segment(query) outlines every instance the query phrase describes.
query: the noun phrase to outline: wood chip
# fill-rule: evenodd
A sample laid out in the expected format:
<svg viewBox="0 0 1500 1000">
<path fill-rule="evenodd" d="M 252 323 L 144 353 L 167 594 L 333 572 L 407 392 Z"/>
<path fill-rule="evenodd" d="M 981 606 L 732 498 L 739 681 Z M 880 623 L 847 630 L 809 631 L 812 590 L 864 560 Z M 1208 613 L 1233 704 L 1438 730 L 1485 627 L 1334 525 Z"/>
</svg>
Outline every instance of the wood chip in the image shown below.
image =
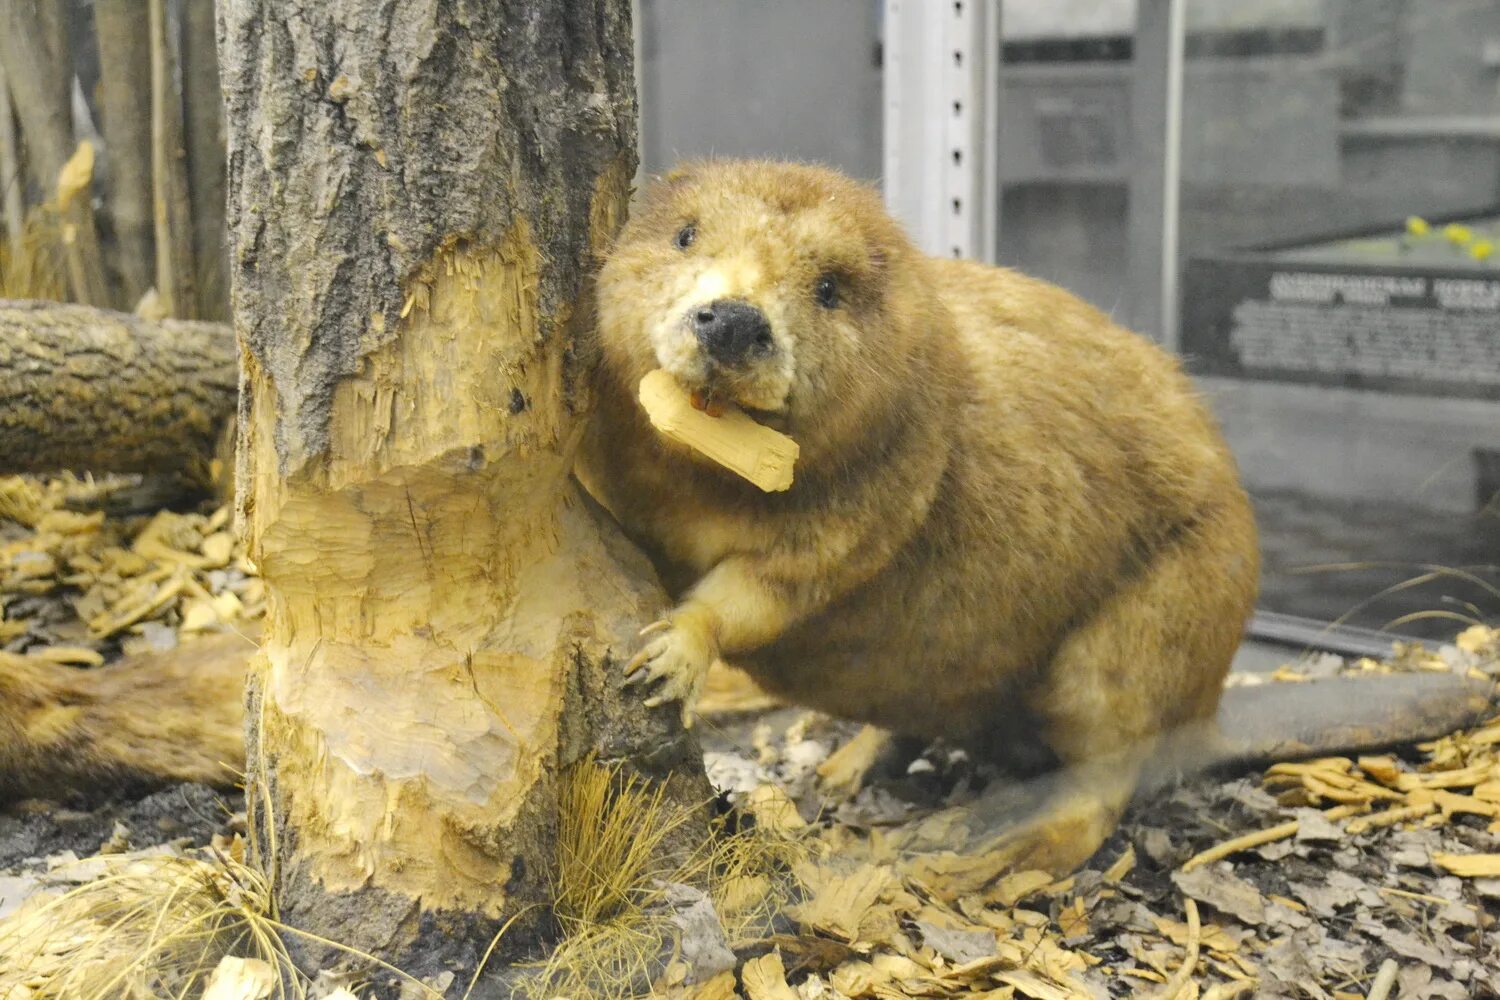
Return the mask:
<svg viewBox="0 0 1500 1000">
<path fill-rule="evenodd" d="M 761 827 L 780 836 L 789 836 L 806 828 L 807 824 L 798 812 L 796 805 L 781 787 L 773 784 L 763 784 L 756 787 L 746 798 L 745 807 Z"/>
<path fill-rule="evenodd" d="M 1300 821 L 1293 820 L 1279 825 L 1233 838 L 1194 856 L 1184 863 L 1180 871 L 1189 872 L 1210 863 L 1221 860 L 1241 851 L 1295 836 L 1300 828 Z M 1331 821 L 1345 818 L 1362 811 L 1362 807 L 1350 804 L 1333 808 L 1324 812 L 1324 818 Z"/>
<path fill-rule="evenodd" d="M 993 977 L 995 981 L 1014 987 L 1019 994 L 1038 1000 L 1076 1000 L 1075 993 L 1070 989 L 1051 982 L 1032 972 L 1018 969 L 995 973 Z"/>
<path fill-rule="evenodd" d="M 232 555 L 234 547 L 234 537 L 227 532 L 222 531 L 211 535 L 204 539 L 200 549 L 210 568 L 219 568 L 227 565 Z"/>
<path fill-rule="evenodd" d="M 1135 849 L 1133 845 L 1128 845 L 1123 854 L 1106 869 L 1103 875 L 1104 879 L 1109 882 L 1118 882 L 1125 878 L 1135 867 L 1137 860 Z"/>
<path fill-rule="evenodd" d="M 1500 854 L 1469 854 L 1433 853 L 1432 862 L 1450 873 L 1463 878 L 1491 878 L 1500 877 Z"/>
<path fill-rule="evenodd" d="M 33 658 L 59 664 L 79 665 L 93 667 L 103 665 L 104 657 L 97 651 L 86 647 L 64 646 L 51 646 L 38 649 L 28 654 Z"/>
</svg>

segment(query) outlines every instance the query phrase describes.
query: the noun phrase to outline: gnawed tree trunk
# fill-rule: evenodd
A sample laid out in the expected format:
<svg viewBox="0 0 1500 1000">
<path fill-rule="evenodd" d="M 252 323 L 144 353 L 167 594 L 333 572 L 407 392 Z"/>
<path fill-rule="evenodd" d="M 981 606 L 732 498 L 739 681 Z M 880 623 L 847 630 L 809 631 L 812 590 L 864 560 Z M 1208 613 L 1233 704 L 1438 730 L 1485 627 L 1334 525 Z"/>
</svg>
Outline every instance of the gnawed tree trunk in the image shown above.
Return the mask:
<svg viewBox="0 0 1500 1000">
<path fill-rule="evenodd" d="M 151 57 L 147 17 L 142 16 L 141 0 L 94 0 L 94 19 L 101 66 L 100 98 L 110 173 L 110 206 L 115 228 L 124 304 L 132 308 L 155 281 L 154 260 L 151 119 Z"/>
<path fill-rule="evenodd" d="M 235 412 L 237 373 L 235 344 L 228 328 L 218 324 L 178 321 L 154 321 L 85 306 L 0 300 L 0 472 L 45 472 L 58 470 L 185 473 L 201 479 L 215 451 L 221 430 Z"/>
<path fill-rule="evenodd" d="M 249 775 L 273 805 L 256 823 L 275 830 L 276 887 L 286 920 L 416 971 L 472 967 L 505 919 L 520 913 L 513 940 L 546 918 L 561 770 L 593 749 L 662 778 L 676 801 L 695 801 L 706 792 L 696 748 L 677 727 L 675 705 L 650 714 L 619 688 L 619 663 L 664 601 L 644 564 L 582 497 L 567 471 L 589 396 L 575 347 L 590 320 L 586 297 L 590 265 L 620 221 L 635 163 L 628 0 L 536 0 L 524 3 L 334 2 L 314 6 L 274 0 L 224 0 L 219 43 L 227 106 L 233 308 L 244 357 L 240 498 L 250 552 L 268 586 L 268 621 L 250 712 Z"/>
</svg>

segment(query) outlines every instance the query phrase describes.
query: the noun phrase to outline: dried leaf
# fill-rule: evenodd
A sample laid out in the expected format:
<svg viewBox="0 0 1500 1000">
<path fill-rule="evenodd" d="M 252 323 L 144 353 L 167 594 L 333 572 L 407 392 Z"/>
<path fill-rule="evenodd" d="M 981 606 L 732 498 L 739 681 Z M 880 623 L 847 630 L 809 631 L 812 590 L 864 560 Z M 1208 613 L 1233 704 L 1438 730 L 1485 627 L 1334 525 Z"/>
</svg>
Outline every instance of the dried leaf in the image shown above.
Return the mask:
<svg viewBox="0 0 1500 1000">
<path fill-rule="evenodd" d="M 809 899 L 791 909 L 791 914 L 806 930 L 827 935 L 852 944 L 857 939 L 861 922 L 883 892 L 895 882 L 894 872 L 886 866 L 862 865 L 843 873 L 832 866 L 808 863 L 799 867 L 797 873 L 809 893 Z"/>
<path fill-rule="evenodd" d="M 1230 865 L 1226 864 L 1173 873 L 1172 882 L 1186 895 L 1252 925 L 1259 925 L 1265 921 L 1265 900 L 1254 886 L 1233 874 Z"/>
<path fill-rule="evenodd" d="M 273 966 L 262 960 L 225 956 L 217 965 L 202 994 L 202 1000 L 265 1000 L 276 989 L 277 975 Z"/>
<path fill-rule="evenodd" d="M 982 959 L 995 953 L 996 946 L 996 936 L 991 930 L 958 929 L 943 927 L 924 921 L 916 921 L 915 925 L 925 944 L 940 954 L 951 963 L 960 965 Z"/>
<path fill-rule="evenodd" d="M 779 951 L 774 951 L 759 958 L 746 962 L 741 973 L 741 980 L 748 1000 L 799 1000 L 796 992 L 786 982 L 785 971 Z"/>
</svg>

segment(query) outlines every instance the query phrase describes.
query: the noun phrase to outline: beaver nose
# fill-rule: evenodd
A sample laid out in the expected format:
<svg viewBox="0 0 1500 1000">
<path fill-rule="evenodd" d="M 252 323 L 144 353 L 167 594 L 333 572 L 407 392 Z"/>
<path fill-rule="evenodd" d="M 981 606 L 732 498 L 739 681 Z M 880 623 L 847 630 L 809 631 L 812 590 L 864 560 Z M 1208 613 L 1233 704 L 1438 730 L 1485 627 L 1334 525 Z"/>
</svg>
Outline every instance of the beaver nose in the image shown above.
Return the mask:
<svg viewBox="0 0 1500 1000">
<path fill-rule="evenodd" d="M 728 365 L 742 363 L 752 351 L 765 351 L 772 345 L 771 328 L 766 316 L 750 303 L 738 300 L 719 300 L 692 310 L 691 320 L 696 337 L 703 349 L 716 361 Z"/>
</svg>

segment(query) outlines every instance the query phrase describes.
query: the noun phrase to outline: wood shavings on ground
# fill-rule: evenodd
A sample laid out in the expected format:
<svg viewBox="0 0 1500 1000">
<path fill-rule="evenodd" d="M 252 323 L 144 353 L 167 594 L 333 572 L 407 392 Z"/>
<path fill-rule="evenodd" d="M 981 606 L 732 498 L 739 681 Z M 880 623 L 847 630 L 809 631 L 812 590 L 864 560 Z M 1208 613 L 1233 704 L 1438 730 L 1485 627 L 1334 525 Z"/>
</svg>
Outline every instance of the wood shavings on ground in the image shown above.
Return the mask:
<svg viewBox="0 0 1500 1000">
<path fill-rule="evenodd" d="M 264 612 L 264 587 L 235 544 L 229 508 L 183 512 L 116 513 L 138 484 L 121 476 L 98 480 L 64 476 L 46 479 L 14 476 L 0 479 L 0 650 L 64 664 L 94 667 L 119 654 L 173 648 L 181 635 L 242 628 Z"/>
<path fill-rule="evenodd" d="M 979 892 L 953 898 L 940 884 L 945 868 L 905 866 L 895 846 L 915 824 L 939 822 L 983 780 L 963 754 L 933 747 L 903 775 L 868 786 L 849 802 L 822 802 L 815 786 L 816 767 L 856 728 L 791 708 L 750 715 L 753 692 L 739 690 L 704 722 L 712 778 L 738 804 L 777 802 L 781 826 L 818 845 L 818 858 L 800 873 L 809 898 L 789 912 L 800 936 L 838 944 L 785 978 L 790 995 L 742 978 L 740 996 L 1020 998 L 1188 997 L 1217 1000 L 1242 996 L 1344 1000 L 1366 997 L 1383 962 L 1396 962 L 1396 996 L 1500 998 L 1500 719 L 1399 753 L 1287 763 L 1236 781 L 1196 780 L 1137 804 L 1092 865 L 1062 881 L 1039 872 L 1010 873 Z M 1393 664 L 1340 664 L 1344 673 L 1444 669 L 1495 677 L 1500 659 L 1500 630 L 1475 627 L 1435 654 L 1404 647 Z M 957 857 L 965 876 L 984 859 Z M 785 822 L 786 809 L 797 809 L 798 823 Z"/>
<path fill-rule="evenodd" d="M 970 892 L 945 883 L 984 869 L 985 859 L 955 856 L 966 871 L 908 864 L 898 846 L 920 824 L 924 839 L 963 839 L 952 810 L 994 778 L 959 750 L 935 745 L 899 776 L 882 778 L 842 801 L 819 793 L 817 767 L 858 728 L 775 703 L 742 674 L 716 667 L 699 727 L 711 779 L 742 822 L 796 847 L 783 867 L 798 888 L 790 903 L 773 876 L 746 862 L 707 895 L 684 886 L 652 920 L 687 929 L 716 916 L 725 934 L 702 934 L 650 984 L 654 994 L 687 1000 L 900 1000 L 1084 1000 L 1124 997 L 1218 1000 L 1247 997 L 1353 1000 L 1373 995 L 1385 967 L 1392 997 L 1500 997 L 1500 719 L 1397 753 L 1285 763 L 1237 781 L 1193 780 L 1139 802 L 1090 865 L 1064 880 L 1039 872 L 1009 872 Z M 119 483 L 11 478 L 0 482 L 0 650 L 87 668 L 137 646 L 175 642 L 183 634 L 248 627 L 264 606 L 262 586 L 233 545 L 227 511 L 119 513 Z M 0 918 L 117 856 L 234 845 L 234 800 L 223 811 L 208 789 L 183 786 L 87 815 L 53 811 L 0 816 Z M 1290 665 L 1273 676 L 1288 682 L 1331 674 L 1438 671 L 1500 677 L 1500 630 L 1475 626 L 1436 648 L 1403 645 L 1389 662 L 1322 658 Z M 203 983 L 252 996 L 263 989 L 262 955 L 205 969 Z M 337 996 L 367 996 L 356 983 Z M 188 813 L 204 821 L 172 825 Z"/>
</svg>

